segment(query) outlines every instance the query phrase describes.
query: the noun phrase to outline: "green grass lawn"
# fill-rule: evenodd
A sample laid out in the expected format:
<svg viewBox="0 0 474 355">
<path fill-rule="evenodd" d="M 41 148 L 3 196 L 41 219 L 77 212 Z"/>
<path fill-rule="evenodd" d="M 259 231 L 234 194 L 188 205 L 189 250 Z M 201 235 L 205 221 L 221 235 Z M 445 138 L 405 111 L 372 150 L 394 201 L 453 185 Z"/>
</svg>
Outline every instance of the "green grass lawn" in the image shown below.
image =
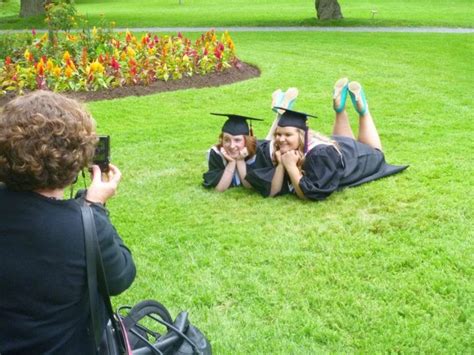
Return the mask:
<svg viewBox="0 0 474 355">
<path fill-rule="evenodd" d="M 97 23 L 102 14 L 107 21 L 115 21 L 119 27 L 168 26 L 324 26 L 330 25 L 343 26 L 429 26 L 474 27 L 474 6 L 471 0 L 412 0 L 408 1 L 390 0 L 362 0 L 358 1 L 348 0 L 339 0 L 345 19 L 338 21 L 317 21 L 313 0 L 259 0 L 255 1 L 243 0 L 182 0 L 181 6 L 178 0 L 143 0 L 138 2 L 123 0 L 76 0 L 78 12 L 88 16 L 92 23 Z M 18 17 L 20 0 L 10 0 L 6 3 L 0 2 L 0 28 L 6 29 L 19 28 L 44 27 L 43 19 L 36 18 L 23 20 Z M 378 11 L 373 18 L 371 10 Z"/>
<path fill-rule="evenodd" d="M 216 354 L 307 354 L 330 352 L 470 353 L 473 348 L 473 189 L 474 123 L 472 89 L 472 55 L 474 47 L 473 35 L 316 33 L 233 33 L 240 58 L 261 67 L 262 77 L 228 86 L 170 92 L 87 104 L 98 123 L 98 132 L 112 135 L 112 160 L 124 171 L 119 194 L 109 204 L 111 218 L 132 251 L 138 267 L 138 278 L 130 290 L 113 300 L 117 305 L 154 297 L 169 306 L 174 316 L 180 309 L 190 310 L 191 320 L 209 336 Z M 208 112 L 233 112 L 267 119 L 254 125 L 257 136 L 264 137 L 273 119 L 269 98 L 274 89 L 295 86 L 301 90 L 295 108 L 320 116 L 309 123 L 312 128 L 330 134 L 334 114 L 331 109 L 331 87 L 343 75 L 362 82 L 383 141 L 388 162 L 411 165 L 408 170 L 398 175 L 334 194 L 325 202 L 302 202 L 292 195 L 268 200 L 251 191 L 238 188 L 219 193 L 201 188 L 201 175 L 206 169 L 205 152 L 216 140 L 223 121 Z M 356 124 L 354 110 L 348 109 Z"/>
</svg>

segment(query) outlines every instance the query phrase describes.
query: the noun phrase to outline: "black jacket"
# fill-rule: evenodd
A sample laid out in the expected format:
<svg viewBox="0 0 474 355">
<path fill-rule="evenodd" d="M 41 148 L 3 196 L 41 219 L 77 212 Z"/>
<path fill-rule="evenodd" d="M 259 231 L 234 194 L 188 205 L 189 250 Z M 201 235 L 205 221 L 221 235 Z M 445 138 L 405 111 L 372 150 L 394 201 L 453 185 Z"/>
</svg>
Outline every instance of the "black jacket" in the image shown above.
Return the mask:
<svg viewBox="0 0 474 355">
<path fill-rule="evenodd" d="M 89 354 L 93 352 L 93 336 L 88 334 L 89 320 L 89 311 L 83 229 L 79 203 L 75 200 L 53 200 L 32 192 L 15 192 L 0 186 L 0 260 L 2 264 L 0 268 L 0 288 L 1 292 L 0 313 L 0 351 L 1 355 L 14 354 Z M 108 284 L 112 295 L 119 294 L 129 287 L 134 279 L 136 270 L 130 251 L 123 243 L 109 219 L 105 210 L 97 206 L 92 206 Z M 105 309 L 102 304 L 102 321 L 105 322 Z"/>
</svg>

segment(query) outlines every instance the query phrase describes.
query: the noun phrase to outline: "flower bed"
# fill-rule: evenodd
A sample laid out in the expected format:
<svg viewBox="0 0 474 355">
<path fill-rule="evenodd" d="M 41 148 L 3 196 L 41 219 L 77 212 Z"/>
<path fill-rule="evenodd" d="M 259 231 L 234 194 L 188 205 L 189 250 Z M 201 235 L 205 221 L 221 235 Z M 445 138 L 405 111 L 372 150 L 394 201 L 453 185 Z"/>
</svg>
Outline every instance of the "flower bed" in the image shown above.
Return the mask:
<svg viewBox="0 0 474 355">
<path fill-rule="evenodd" d="M 65 91 L 89 91 L 133 85 L 147 85 L 158 80 L 180 79 L 184 76 L 202 75 L 239 65 L 233 41 L 226 31 L 219 40 L 214 30 L 207 31 L 194 41 L 180 35 L 174 36 L 160 36 L 147 33 L 139 39 L 128 31 L 122 34 L 96 27 L 76 33 L 66 32 L 52 36 L 47 33 L 41 35 L 36 33 L 5 37 L 0 42 L 0 95 L 10 92 L 21 94 L 26 90 L 47 89 L 60 92 Z"/>
</svg>

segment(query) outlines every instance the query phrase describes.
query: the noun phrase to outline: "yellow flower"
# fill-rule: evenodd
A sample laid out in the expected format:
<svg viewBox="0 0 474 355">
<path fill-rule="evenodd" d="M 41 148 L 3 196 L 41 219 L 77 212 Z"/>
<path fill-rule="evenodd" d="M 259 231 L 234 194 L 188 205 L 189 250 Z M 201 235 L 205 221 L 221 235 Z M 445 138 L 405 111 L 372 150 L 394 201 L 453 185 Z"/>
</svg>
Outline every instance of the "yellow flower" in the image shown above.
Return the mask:
<svg viewBox="0 0 474 355">
<path fill-rule="evenodd" d="M 54 65 L 51 59 L 48 59 L 46 65 L 47 70 L 50 71 L 53 69 Z"/>
<path fill-rule="evenodd" d="M 90 64 L 90 72 L 96 73 L 94 72 L 103 73 L 104 71 L 104 66 L 97 60 Z"/>
<path fill-rule="evenodd" d="M 66 67 L 65 71 L 65 75 L 68 79 L 69 78 L 72 76 L 73 72 L 73 71 L 70 67 Z"/>
<path fill-rule="evenodd" d="M 97 28 L 94 26 L 92 30 L 92 35 L 95 37 L 97 34 Z"/>
<path fill-rule="evenodd" d="M 24 56 L 26 60 L 29 60 L 30 56 L 30 53 L 28 49 L 26 49 L 24 53 Z"/>
<path fill-rule="evenodd" d="M 52 71 L 54 76 L 59 77 L 60 77 L 61 73 L 61 68 L 59 66 L 55 66 Z"/>
<path fill-rule="evenodd" d="M 63 55 L 63 60 L 67 62 L 71 57 L 70 56 L 69 52 L 67 51 L 65 51 Z"/>
<path fill-rule="evenodd" d="M 136 52 L 132 49 L 134 48 L 128 47 L 127 48 L 127 55 L 132 58 L 134 58 L 136 54 Z"/>
</svg>

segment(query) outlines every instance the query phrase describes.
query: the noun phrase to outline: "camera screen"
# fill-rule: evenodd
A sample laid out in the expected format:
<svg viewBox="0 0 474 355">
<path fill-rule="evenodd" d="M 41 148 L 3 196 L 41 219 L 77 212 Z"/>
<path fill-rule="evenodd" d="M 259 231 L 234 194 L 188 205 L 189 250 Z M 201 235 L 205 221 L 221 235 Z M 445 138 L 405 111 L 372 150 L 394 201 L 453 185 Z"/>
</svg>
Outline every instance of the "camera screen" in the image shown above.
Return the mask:
<svg viewBox="0 0 474 355">
<path fill-rule="evenodd" d="M 107 164 L 109 163 L 110 147 L 109 142 L 110 144 L 109 136 L 99 136 L 99 141 L 97 146 L 95 150 L 94 161 L 94 163 L 98 164 L 105 163 L 103 164 Z"/>
<path fill-rule="evenodd" d="M 107 142 L 101 138 L 102 139 L 100 139 L 95 151 L 95 155 L 94 160 L 101 161 L 105 161 L 107 158 Z"/>
</svg>

